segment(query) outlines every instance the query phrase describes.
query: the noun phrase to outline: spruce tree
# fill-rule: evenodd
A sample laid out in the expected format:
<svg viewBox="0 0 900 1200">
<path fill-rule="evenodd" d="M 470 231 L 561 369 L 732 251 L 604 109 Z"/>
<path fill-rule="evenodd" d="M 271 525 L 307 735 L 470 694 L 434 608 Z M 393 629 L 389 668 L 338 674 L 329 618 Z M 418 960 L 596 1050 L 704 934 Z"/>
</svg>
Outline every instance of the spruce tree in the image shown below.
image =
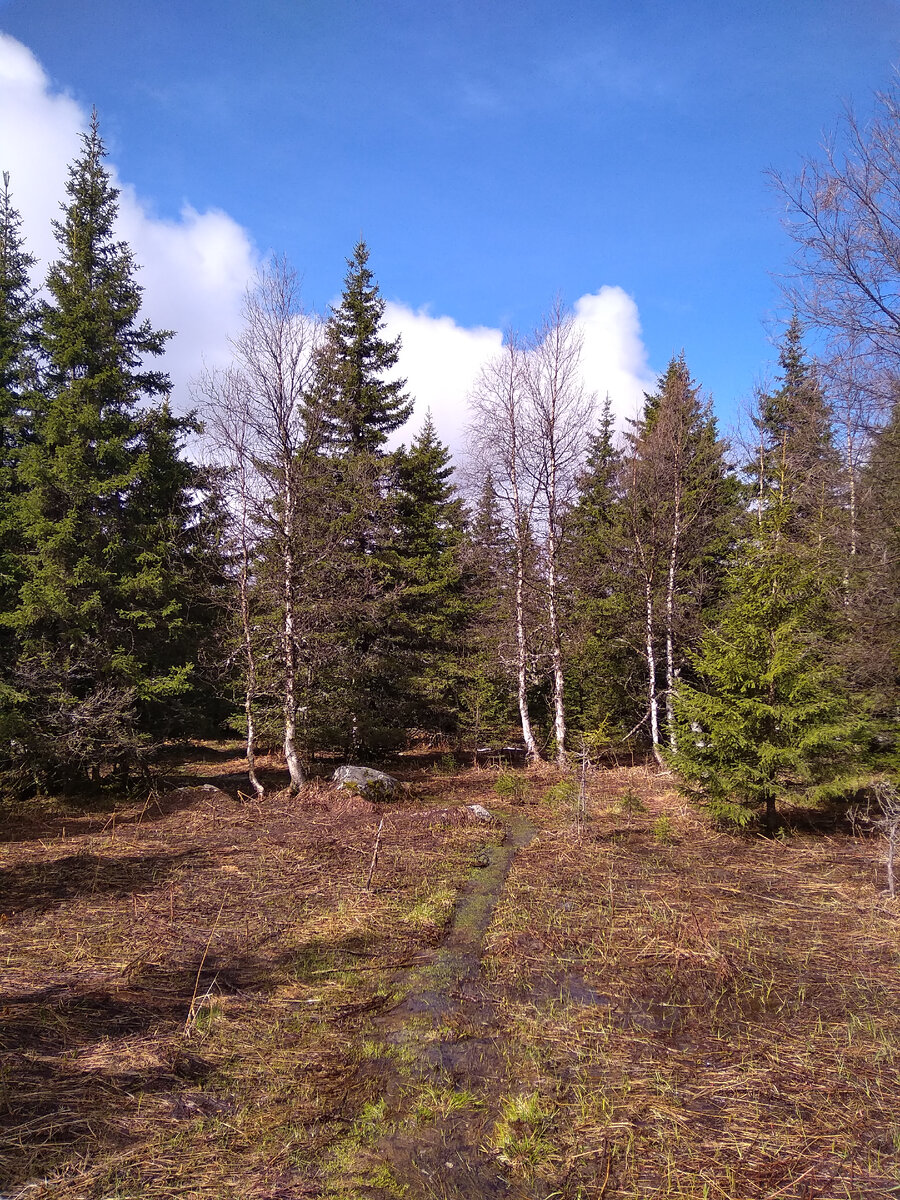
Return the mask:
<svg viewBox="0 0 900 1200">
<path fill-rule="evenodd" d="M 421 430 L 408 449 L 398 453 L 396 473 L 395 532 L 391 542 L 391 576 L 397 599 L 396 623 L 393 638 L 396 648 L 393 659 L 403 663 L 404 697 L 411 724 L 448 733 L 457 723 L 461 638 L 471 612 L 467 594 L 468 580 L 462 557 L 464 508 L 454 486 L 450 451 L 438 438 L 429 412 Z"/>
<path fill-rule="evenodd" d="M 808 802 L 832 798 L 860 785 L 854 767 L 861 724 L 848 714 L 848 698 L 833 667 L 829 664 L 827 602 L 817 570 L 795 550 L 787 535 L 794 518 L 787 503 L 776 492 L 753 536 L 746 542 L 728 578 L 726 596 L 719 618 L 705 634 L 693 661 L 697 683 L 682 682 L 674 699 L 678 750 L 668 758 L 681 777 L 683 790 L 724 823 L 744 827 L 762 812 L 769 832 L 776 830 L 778 801 L 800 798 Z"/>
<path fill-rule="evenodd" d="M 406 381 L 388 378 L 399 362 L 400 340 L 383 338 L 385 302 L 368 264 L 369 250 L 361 240 L 348 261 L 340 303 L 331 311 L 317 362 L 308 409 L 324 454 L 331 461 L 336 488 L 331 522 L 336 531 L 353 524 L 354 534 L 342 542 L 336 553 L 342 575 L 356 581 L 355 595 L 332 631 L 333 642 L 341 647 L 345 670 L 334 667 L 343 685 L 333 693 L 332 713 L 343 720 L 345 744 L 350 755 L 379 749 L 397 738 L 403 698 L 399 691 L 403 668 L 397 660 L 400 586 L 394 568 L 400 548 L 395 546 L 399 456 L 383 449 L 391 433 L 400 428 L 412 412 L 412 400 L 405 394 Z"/>
<path fill-rule="evenodd" d="M 814 365 L 808 360 L 803 343 L 803 328 L 796 314 L 789 323 L 779 349 L 780 385 L 775 391 L 761 397 L 755 422 L 759 437 L 756 461 L 747 465 L 747 474 L 754 478 L 758 501 L 784 486 L 783 501 L 791 517 L 783 535 L 799 541 L 807 541 L 814 537 L 820 547 L 836 543 L 837 508 L 836 495 L 840 466 L 832 437 L 831 414 Z"/>
<path fill-rule="evenodd" d="M 186 652 L 172 655 L 165 631 L 177 628 L 188 599 L 185 581 L 171 565 L 179 551 L 190 561 L 192 548 L 178 549 L 171 522 L 183 519 L 181 531 L 190 542 L 190 515 L 183 507 L 199 479 L 179 461 L 179 436 L 188 426 L 152 402 L 167 398 L 170 385 L 166 374 L 145 368 L 145 358 L 161 354 L 170 335 L 140 319 L 141 291 L 129 246 L 115 239 L 118 192 L 103 164 L 105 153 L 95 112 L 79 156 L 70 168 L 62 220 L 53 223 L 60 254 L 47 276 L 48 300 L 42 310 L 43 385 L 29 415 L 32 437 L 21 453 L 17 474 L 25 576 L 11 620 L 20 640 L 19 678 L 28 698 L 31 748 L 59 785 L 77 784 L 89 772 L 96 776 L 106 762 L 125 772 L 148 738 L 151 708 L 187 691 L 194 664 Z"/>
<path fill-rule="evenodd" d="M 466 635 L 460 648 L 460 732 L 473 738 L 478 747 L 487 740 L 506 739 L 515 725 L 516 716 L 511 703 L 511 680 L 503 662 L 509 657 L 508 646 L 515 641 L 512 597 L 514 588 L 514 549 L 508 537 L 500 514 L 496 486 L 488 470 L 483 478 L 467 529 L 463 550 L 470 580 L 467 596 L 471 611 Z"/>
<path fill-rule="evenodd" d="M 697 641 L 703 608 L 707 608 L 721 574 L 736 515 L 737 484 L 730 472 L 711 406 L 703 397 L 681 354 L 672 358 L 654 394 L 646 396 L 643 414 L 628 436 L 629 448 L 622 470 L 629 564 L 641 603 L 640 615 L 635 611 L 633 642 L 643 652 L 651 743 L 657 758 L 663 729 L 662 712 L 664 705 L 666 739 L 673 750 L 676 737 L 672 705 L 689 647 Z"/>
<path fill-rule="evenodd" d="M 3 173 L 0 195 L 0 742 L 7 743 L 15 733 L 17 712 L 22 697 L 11 684 L 18 648 L 9 622 L 22 582 L 22 546 L 18 508 L 19 489 L 17 471 L 21 450 L 30 436 L 26 415 L 36 383 L 36 308 L 30 274 L 36 260 L 25 249 L 21 231 L 21 217 L 12 202 L 8 173 Z"/>
<path fill-rule="evenodd" d="M 317 385 L 318 403 L 324 413 L 323 436 L 334 452 L 346 454 L 380 453 L 390 434 L 402 426 L 412 413 L 413 404 L 405 392 L 406 381 L 386 378 L 399 362 L 400 339 L 386 340 L 383 336 L 385 302 L 368 264 L 369 252 L 365 243 L 360 240 L 349 260 L 340 304 L 332 311 L 326 327 L 324 345 L 319 356 Z"/>
<path fill-rule="evenodd" d="M 846 662 L 856 690 L 869 698 L 874 724 L 873 748 L 894 772 L 900 768 L 900 740 L 897 729 L 900 706 L 900 399 L 895 399 L 888 421 L 875 435 L 859 483 L 860 507 L 860 533 L 848 606 L 851 634 L 846 647 Z"/>
<path fill-rule="evenodd" d="M 609 396 L 602 407 L 599 428 L 592 437 L 589 452 L 578 482 L 579 494 L 568 523 L 564 562 L 571 597 L 568 621 L 571 629 L 566 668 L 569 704 L 576 726 L 585 732 L 609 727 L 624 730 L 633 723 L 634 696 L 639 690 L 637 663 L 628 643 L 628 586 L 622 575 L 622 559 L 625 547 L 620 485 L 621 455 L 614 442 L 614 419 Z"/>
</svg>

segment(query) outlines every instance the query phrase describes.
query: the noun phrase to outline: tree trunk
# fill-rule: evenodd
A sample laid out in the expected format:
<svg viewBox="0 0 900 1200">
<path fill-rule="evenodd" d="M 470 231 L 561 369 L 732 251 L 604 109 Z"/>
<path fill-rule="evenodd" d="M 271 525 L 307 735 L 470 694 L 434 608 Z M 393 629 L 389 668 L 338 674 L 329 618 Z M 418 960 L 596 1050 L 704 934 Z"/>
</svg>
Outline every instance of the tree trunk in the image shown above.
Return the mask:
<svg viewBox="0 0 900 1200">
<path fill-rule="evenodd" d="M 284 752 L 290 779 L 289 789 L 291 793 L 297 793 L 306 781 L 299 755 L 296 748 L 296 659 L 294 593 L 294 563 L 291 545 L 291 535 L 293 531 L 293 498 L 288 485 L 285 496 L 285 510 L 283 524 L 283 568 L 284 572 L 283 589 L 284 614 L 283 637 L 284 669 L 283 700 L 284 730 Z"/>
<path fill-rule="evenodd" d="M 242 560 L 239 584 L 242 630 L 246 665 L 245 700 L 246 734 L 246 753 L 249 780 L 257 796 L 261 798 L 264 794 L 264 788 L 258 778 L 256 771 L 255 740 L 255 731 L 253 713 L 253 699 L 256 689 L 256 665 L 252 639 L 248 590 L 249 552 L 245 539 L 242 539 Z"/>
<path fill-rule="evenodd" d="M 533 735 L 527 703 L 527 645 L 525 627 L 524 598 L 525 579 L 524 532 L 520 524 L 516 531 L 516 573 L 515 612 L 517 648 L 518 700 L 523 739 L 528 759 L 533 761 L 541 758 L 540 753 Z"/>
<path fill-rule="evenodd" d="M 766 809 L 765 815 L 766 823 L 766 829 L 769 836 L 774 836 L 777 831 L 777 826 L 778 820 L 775 795 L 770 790 L 765 795 Z"/>
<path fill-rule="evenodd" d="M 554 718 L 557 763 L 561 767 L 567 766 L 567 758 L 565 746 L 566 736 L 566 727 L 564 693 L 564 677 L 558 608 L 556 560 L 557 556 L 556 538 L 551 530 L 548 540 L 548 568 L 547 587 L 548 621 L 550 629 L 553 684 Z"/>
<path fill-rule="evenodd" d="M 681 519 L 680 502 L 676 501 L 668 570 L 666 597 L 666 706 L 667 734 L 670 750 L 677 752 L 677 741 L 675 730 L 674 700 L 675 696 L 674 633 L 674 597 L 678 550 L 681 528 Z"/>
<path fill-rule="evenodd" d="M 656 682 L 656 665 L 653 634 L 653 609 L 652 580 L 648 577 L 645 582 L 646 626 L 645 628 L 646 650 L 648 669 L 648 698 L 652 746 L 654 757 L 661 766 L 664 762 L 660 748 L 658 706 L 658 700 Z"/>
</svg>

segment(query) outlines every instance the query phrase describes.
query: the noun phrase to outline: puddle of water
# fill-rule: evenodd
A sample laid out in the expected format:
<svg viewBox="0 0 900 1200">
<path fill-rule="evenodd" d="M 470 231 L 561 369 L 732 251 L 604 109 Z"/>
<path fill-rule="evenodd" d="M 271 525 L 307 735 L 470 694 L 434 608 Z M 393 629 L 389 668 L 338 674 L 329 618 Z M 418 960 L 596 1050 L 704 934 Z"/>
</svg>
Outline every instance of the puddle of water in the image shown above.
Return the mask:
<svg viewBox="0 0 900 1200">
<path fill-rule="evenodd" d="M 511 817 L 503 843 L 486 851 L 486 863 L 473 873 L 461 890 L 447 935 L 430 962 L 405 972 L 394 981 L 405 988 L 405 998 L 394 1008 L 373 1018 L 386 1042 L 404 1045 L 416 1053 L 414 1072 L 422 1078 L 442 1081 L 442 1085 L 486 1095 L 505 1075 L 501 1048 L 490 1033 L 494 1023 L 493 1007 L 481 983 L 481 945 L 517 851 L 529 844 L 537 830 L 523 817 Z M 535 1200 L 542 1194 L 506 1178 L 495 1157 L 484 1149 L 493 1120 L 483 1103 L 417 1128 L 414 1137 L 400 1132 L 381 1141 L 377 1149 L 401 1181 L 410 1188 L 409 1197 L 428 1197 L 434 1200 Z M 460 1024 L 450 1033 L 454 1019 Z"/>
<path fill-rule="evenodd" d="M 403 977 L 407 992 L 401 1003 L 377 1020 L 377 1024 L 387 1033 L 401 1029 L 409 1015 L 427 1013 L 436 1018 L 450 1013 L 460 1005 L 460 992 L 479 977 L 481 970 L 481 945 L 516 853 L 530 843 L 536 835 L 535 827 L 523 817 L 515 816 L 509 819 L 505 841 L 486 852 L 488 863 L 471 874 L 460 892 L 447 935 L 430 962 L 414 969 Z"/>
</svg>

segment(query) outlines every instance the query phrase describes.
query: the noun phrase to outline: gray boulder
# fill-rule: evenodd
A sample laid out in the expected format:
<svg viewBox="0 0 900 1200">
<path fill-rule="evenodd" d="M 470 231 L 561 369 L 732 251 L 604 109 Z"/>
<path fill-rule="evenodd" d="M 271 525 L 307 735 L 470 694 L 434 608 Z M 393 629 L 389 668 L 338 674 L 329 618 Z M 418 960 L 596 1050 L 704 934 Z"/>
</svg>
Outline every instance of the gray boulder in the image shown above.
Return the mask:
<svg viewBox="0 0 900 1200">
<path fill-rule="evenodd" d="M 371 801 L 385 801 L 398 798 L 400 786 L 398 781 L 388 774 L 366 767 L 348 765 L 338 768 L 333 775 L 333 780 L 339 788 L 353 791 Z"/>
</svg>

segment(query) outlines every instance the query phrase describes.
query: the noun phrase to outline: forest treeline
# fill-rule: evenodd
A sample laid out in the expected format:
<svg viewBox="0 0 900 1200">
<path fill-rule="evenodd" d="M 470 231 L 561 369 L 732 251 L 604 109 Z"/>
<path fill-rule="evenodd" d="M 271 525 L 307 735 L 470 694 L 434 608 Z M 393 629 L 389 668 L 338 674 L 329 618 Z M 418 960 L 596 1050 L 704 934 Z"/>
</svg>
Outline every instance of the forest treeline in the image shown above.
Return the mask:
<svg viewBox="0 0 900 1200">
<path fill-rule="evenodd" d="M 7 175 L 0 196 L 0 764 L 5 792 L 20 795 L 125 786 L 168 741 L 243 730 L 254 788 L 256 751 L 282 747 L 295 791 L 318 751 L 373 757 L 418 736 L 470 747 L 517 738 L 530 756 L 560 763 L 632 746 L 675 768 L 686 790 L 720 819 L 743 825 L 787 798 L 832 802 L 897 773 L 900 690 L 900 264 L 890 230 L 899 218 L 900 118 L 894 93 L 879 97 L 875 122 L 862 129 L 851 116 L 826 159 L 777 184 L 785 198 L 798 255 L 775 382 L 756 397 L 745 438 L 729 445 L 683 354 L 674 355 L 636 419 L 617 434 L 610 399 L 591 396 L 582 384 L 578 326 L 559 302 L 530 336 L 509 335 L 468 396 L 472 428 L 462 481 L 429 417 L 398 450 L 389 448 L 412 415 L 399 340 L 385 336 L 383 301 L 362 241 L 349 258 L 340 301 L 321 319 L 304 309 L 295 270 L 273 258 L 248 291 L 230 366 L 194 381 L 195 416 L 172 412 L 168 376 L 152 367 L 172 335 L 143 320 L 136 263 L 115 234 L 117 203 L 95 114 L 70 171 L 56 232 L 58 254 L 39 289 Z"/>
</svg>

